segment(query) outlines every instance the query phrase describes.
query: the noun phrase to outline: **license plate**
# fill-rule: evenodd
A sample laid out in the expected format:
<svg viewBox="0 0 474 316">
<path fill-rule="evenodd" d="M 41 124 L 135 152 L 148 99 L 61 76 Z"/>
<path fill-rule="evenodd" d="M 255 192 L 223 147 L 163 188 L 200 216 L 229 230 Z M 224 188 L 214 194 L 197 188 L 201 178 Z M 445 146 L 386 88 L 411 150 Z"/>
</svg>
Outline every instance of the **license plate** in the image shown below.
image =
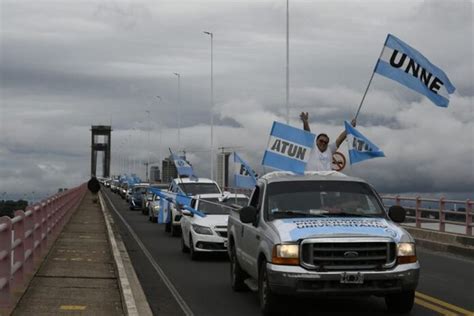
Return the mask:
<svg viewBox="0 0 474 316">
<path fill-rule="evenodd" d="M 227 248 L 228 242 L 229 241 L 224 241 L 224 247 Z"/>
<path fill-rule="evenodd" d="M 364 276 L 359 272 L 355 273 L 345 272 L 341 274 L 341 276 L 340 283 L 347 284 L 362 284 L 364 280 Z"/>
</svg>

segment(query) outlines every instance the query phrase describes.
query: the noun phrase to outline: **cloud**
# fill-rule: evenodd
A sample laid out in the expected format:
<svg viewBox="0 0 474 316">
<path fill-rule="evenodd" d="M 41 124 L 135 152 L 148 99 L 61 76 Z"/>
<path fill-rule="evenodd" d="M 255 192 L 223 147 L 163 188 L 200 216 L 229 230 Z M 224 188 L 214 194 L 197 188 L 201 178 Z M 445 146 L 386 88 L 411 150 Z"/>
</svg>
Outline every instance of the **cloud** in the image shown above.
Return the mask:
<svg viewBox="0 0 474 316">
<path fill-rule="evenodd" d="M 264 170 L 260 165 L 272 121 L 285 121 L 285 3 L 270 1 L 153 1 L 103 0 L 70 3 L 42 0 L 38 1 L 6 1 L 2 4 L 0 90 L 0 191 L 19 196 L 34 191 L 39 195 L 52 192 L 61 187 L 70 187 L 87 180 L 90 172 L 90 125 L 112 124 L 112 171 L 117 174 L 130 166 L 144 177 L 144 162 L 160 160 L 169 150 L 186 149 L 190 160 L 201 175 L 210 175 L 210 38 L 201 32 L 205 30 L 214 32 L 214 146 L 238 150 L 261 174 Z M 302 111 L 310 112 L 310 124 L 314 132 L 327 132 L 333 141 L 342 130 L 343 122 L 355 115 L 387 33 L 393 33 L 420 51 L 446 72 L 457 89 L 448 108 L 438 108 L 422 96 L 386 78 L 375 75 L 359 114 L 358 129 L 385 151 L 387 157 L 368 161 L 347 168 L 345 172 L 367 179 L 381 191 L 394 192 L 470 192 L 472 197 L 474 161 L 473 101 L 474 93 L 472 2 L 431 1 L 427 2 L 320 1 L 316 2 L 290 2 L 290 124 L 301 127 L 297 114 Z M 180 108 L 178 104 L 177 79 L 173 72 L 181 73 Z M 181 144 L 177 142 L 179 112 L 181 116 Z"/>
</svg>

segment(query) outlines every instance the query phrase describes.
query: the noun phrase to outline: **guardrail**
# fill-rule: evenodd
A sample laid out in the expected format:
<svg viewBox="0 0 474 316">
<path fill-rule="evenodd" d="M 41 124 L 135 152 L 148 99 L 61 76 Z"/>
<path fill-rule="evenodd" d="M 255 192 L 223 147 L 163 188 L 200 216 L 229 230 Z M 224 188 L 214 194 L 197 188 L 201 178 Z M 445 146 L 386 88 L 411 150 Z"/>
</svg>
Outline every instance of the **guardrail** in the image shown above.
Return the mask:
<svg viewBox="0 0 474 316">
<path fill-rule="evenodd" d="M 407 219 L 416 225 L 414 227 L 423 228 L 421 223 L 434 223 L 439 225 L 438 231 L 442 232 L 446 232 L 446 224 L 449 224 L 459 226 L 464 226 L 466 235 L 471 236 L 473 226 L 472 219 L 474 214 L 472 210 L 474 202 L 469 199 L 464 201 L 458 200 L 449 200 L 442 197 L 439 199 L 423 198 L 419 196 L 413 197 L 382 195 L 382 199 L 385 201 L 393 201 L 393 204 L 403 206 L 407 211 Z"/>
<path fill-rule="evenodd" d="M 14 305 L 13 296 L 14 291 L 22 290 L 41 261 L 42 257 L 46 254 L 68 220 L 81 201 L 87 189 L 86 183 L 75 188 L 57 194 L 29 207 L 25 211 L 19 210 L 14 212 L 15 218 L 4 216 L 0 218 L 0 308 L 8 308 Z"/>
</svg>

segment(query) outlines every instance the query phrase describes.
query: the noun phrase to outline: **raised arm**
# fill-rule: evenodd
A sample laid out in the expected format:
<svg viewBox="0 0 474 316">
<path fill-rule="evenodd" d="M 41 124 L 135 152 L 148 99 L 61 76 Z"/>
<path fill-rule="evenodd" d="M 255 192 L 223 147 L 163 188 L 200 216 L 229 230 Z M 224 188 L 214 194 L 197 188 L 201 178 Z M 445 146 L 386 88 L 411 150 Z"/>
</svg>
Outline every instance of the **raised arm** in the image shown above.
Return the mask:
<svg viewBox="0 0 474 316">
<path fill-rule="evenodd" d="M 309 126 L 308 119 L 309 117 L 308 112 L 301 112 L 300 117 L 301 121 L 303 122 L 303 126 L 304 130 L 310 132 L 310 128 Z"/>
<path fill-rule="evenodd" d="M 346 138 L 347 134 L 345 130 L 339 135 L 339 136 L 336 140 L 336 147 L 339 148 L 339 147 Z M 356 119 L 352 119 L 351 124 L 354 128 L 356 125 Z"/>
</svg>

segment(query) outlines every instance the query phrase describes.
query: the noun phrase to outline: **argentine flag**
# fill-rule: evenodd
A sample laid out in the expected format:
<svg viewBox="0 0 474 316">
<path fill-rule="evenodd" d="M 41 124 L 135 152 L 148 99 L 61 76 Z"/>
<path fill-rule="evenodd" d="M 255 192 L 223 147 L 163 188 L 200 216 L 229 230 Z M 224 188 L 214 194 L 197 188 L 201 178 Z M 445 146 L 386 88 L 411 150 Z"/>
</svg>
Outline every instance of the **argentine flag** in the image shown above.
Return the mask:
<svg viewBox="0 0 474 316">
<path fill-rule="evenodd" d="M 426 96 L 436 105 L 442 107 L 447 107 L 449 103 L 449 95 L 455 92 L 455 88 L 447 76 L 441 69 L 434 65 L 425 57 L 419 52 L 391 34 L 388 33 L 382 53 L 375 67 L 375 72 L 386 77 L 396 81 L 417 92 Z"/>
<path fill-rule="evenodd" d="M 195 177 L 192 166 L 185 160 L 181 157 L 178 156 L 174 154 L 172 154 L 172 156 L 177 172 L 180 177 L 182 176 Z"/>
<path fill-rule="evenodd" d="M 245 188 L 252 188 L 256 186 L 257 180 L 257 176 L 253 169 L 234 151 L 234 164 L 235 168 L 234 177 L 234 183 L 236 187 Z"/>
<path fill-rule="evenodd" d="M 314 145 L 315 135 L 309 132 L 284 124 L 278 122 L 274 122 L 271 131 L 267 149 L 264 154 L 262 165 L 263 165 L 286 171 L 291 171 L 300 174 L 304 174 L 305 168 L 310 156 L 311 151 Z"/>
<path fill-rule="evenodd" d="M 353 127 L 351 125 L 349 122 L 345 121 L 345 129 L 347 133 L 347 137 L 349 149 L 349 153 L 350 163 L 353 164 L 369 159 L 380 157 L 385 157 L 384 153 L 374 144 Z"/>
</svg>

